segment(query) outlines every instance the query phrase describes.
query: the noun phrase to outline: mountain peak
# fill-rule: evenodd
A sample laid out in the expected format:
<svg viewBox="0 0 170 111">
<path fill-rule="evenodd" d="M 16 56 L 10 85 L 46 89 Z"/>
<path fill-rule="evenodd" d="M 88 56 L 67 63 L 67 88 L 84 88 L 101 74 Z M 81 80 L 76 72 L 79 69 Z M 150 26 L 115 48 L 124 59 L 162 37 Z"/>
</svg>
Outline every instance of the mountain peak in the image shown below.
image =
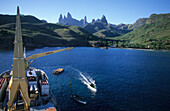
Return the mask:
<svg viewBox="0 0 170 111">
<path fill-rule="evenodd" d="M 83 25 L 86 25 L 87 23 L 87 17 L 85 16 L 83 21 Z"/>
<path fill-rule="evenodd" d="M 62 14 L 60 14 L 61 19 L 62 18 Z"/>
<path fill-rule="evenodd" d="M 68 11 L 67 16 L 67 18 L 70 19 L 73 17 L 71 15 Z"/>
<path fill-rule="evenodd" d="M 65 21 L 66 17 L 64 14 L 64 19 Z"/>
<path fill-rule="evenodd" d="M 94 20 L 93 18 L 91 23 L 94 23 L 95 22 L 95 18 Z"/>
<path fill-rule="evenodd" d="M 60 15 L 58 21 L 59 24 L 66 25 L 73 25 L 77 26 L 82 27 L 87 24 L 88 24 L 86 15 L 83 19 L 79 20 L 78 20 L 74 18 L 72 18 L 72 15 L 68 12 L 66 16 L 61 14 Z"/>
<path fill-rule="evenodd" d="M 62 14 L 60 14 L 59 21 L 60 22 L 62 22 L 63 16 L 62 18 Z"/>
<path fill-rule="evenodd" d="M 107 26 L 108 23 L 105 16 L 103 15 L 100 21 L 103 23 L 105 23 Z"/>
<path fill-rule="evenodd" d="M 84 20 L 87 20 L 87 17 L 85 15 Z"/>
<path fill-rule="evenodd" d="M 142 26 L 144 23 L 145 25 L 148 18 L 140 18 L 133 24 L 134 28 L 136 28 Z"/>
<path fill-rule="evenodd" d="M 102 18 L 106 18 L 104 14 L 102 17 Z"/>
</svg>

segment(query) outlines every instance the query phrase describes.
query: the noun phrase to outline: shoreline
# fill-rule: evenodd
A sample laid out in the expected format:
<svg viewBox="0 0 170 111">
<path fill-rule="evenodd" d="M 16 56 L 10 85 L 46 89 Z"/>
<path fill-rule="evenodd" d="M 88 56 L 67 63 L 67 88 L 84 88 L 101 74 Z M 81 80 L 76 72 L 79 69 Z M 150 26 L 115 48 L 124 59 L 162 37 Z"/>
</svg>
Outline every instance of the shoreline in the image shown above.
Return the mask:
<svg viewBox="0 0 170 111">
<path fill-rule="evenodd" d="M 137 50 L 150 51 L 170 51 L 170 50 L 160 49 L 147 49 L 135 48 L 123 48 L 117 47 L 115 48 L 124 49 Z M 110 46 L 109 48 L 111 48 Z"/>
<path fill-rule="evenodd" d="M 148 49 L 134 48 L 130 48 L 116 47 L 112 48 L 114 47 L 107 47 L 113 49 L 115 48 L 122 49 L 137 50 L 150 51 L 170 51 L 170 50 L 160 49 Z M 30 50 L 41 49 L 49 46 L 45 46 L 43 47 L 42 47 L 29 48 L 26 50 Z M 11 51 L 14 49 L 10 49 L 6 48 L 8 49 L 2 49 L 4 48 L 1 49 L 0 47 L 0 51 Z M 77 47 L 91 47 L 93 46 L 74 46 Z M 59 47 L 69 47 L 67 46 L 56 46 Z M 102 47 L 92 47 L 94 48 L 100 48 Z M 73 45 L 72 47 L 74 47 Z M 51 47 L 51 46 L 50 45 L 50 47 Z"/>
</svg>

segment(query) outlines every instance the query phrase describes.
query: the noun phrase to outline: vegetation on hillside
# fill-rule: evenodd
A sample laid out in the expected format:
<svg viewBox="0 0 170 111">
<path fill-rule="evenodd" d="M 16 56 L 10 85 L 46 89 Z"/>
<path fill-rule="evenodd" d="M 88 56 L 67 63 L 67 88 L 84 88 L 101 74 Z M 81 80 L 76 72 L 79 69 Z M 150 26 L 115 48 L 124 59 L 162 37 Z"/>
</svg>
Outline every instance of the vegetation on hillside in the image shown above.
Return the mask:
<svg viewBox="0 0 170 111">
<path fill-rule="evenodd" d="M 100 21 L 96 21 L 93 23 L 87 25 L 82 28 L 77 26 L 67 26 L 63 25 L 46 23 L 32 16 L 21 16 L 22 28 L 23 41 L 25 46 L 31 48 L 55 46 L 91 46 L 91 44 L 97 43 L 101 46 L 113 46 L 129 48 L 144 48 L 159 49 L 163 49 L 170 50 L 170 14 L 161 14 L 157 15 L 153 14 L 148 18 L 143 18 L 139 19 L 133 24 L 123 24 L 115 25 L 104 23 Z M 15 16 L 5 15 L 0 15 L 0 49 L 13 49 L 13 44 L 15 33 Z"/>
<path fill-rule="evenodd" d="M 90 24 L 88 24 L 85 26 L 83 28 L 94 35 L 100 37 L 114 37 L 122 35 L 132 30 L 120 29 L 123 27 L 117 27 L 114 25 L 110 24 L 106 24 L 99 21 L 95 22 Z"/>
<path fill-rule="evenodd" d="M 90 46 L 89 41 L 93 40 L 97 40 L 97 37 L 96 37 L 90 33 L 83 29 L 77 26 L 68 26 L 60 25 L 56 24 L 44 23 L 36 18 L 32 16 L 25 16 L 27 17 L 22 16 L 23 19 L 21 19 L 22 25 L 21 23 L 22 30 L 23 40 L 25 47 L 32 48 L 42 47 L 47 46 L 45 47 L 56 46 Z M 15 16 L 6 16 L 6 15 L 2 17 L 2 15 L 1 14 L 0 20 L 2 20 L 0 26 L 0 49 L 13 49 L 13 44 L 15 33 L 15 26 L 16 28 L 15 21 Z M 5 17 L 9 18 L 7 19 L 9 20 L 4 21 Z"/>
<path fill-rule="evenodd" d="M 147 23 L 143 25 L 135 30 L 124 35 L 119 37 L 114 38 L 114 40 L 123 40 L 125 41 L 120 44 L 122 45 L 118 44 L 122 47 L 126 47 L 139 48 L 143 48 L 160 49 L 168 49 L 169 51 L 170 47 L 170 14 L 162 14 L 158 15 L 154 14 L 145 22 Z"/>
</svg>

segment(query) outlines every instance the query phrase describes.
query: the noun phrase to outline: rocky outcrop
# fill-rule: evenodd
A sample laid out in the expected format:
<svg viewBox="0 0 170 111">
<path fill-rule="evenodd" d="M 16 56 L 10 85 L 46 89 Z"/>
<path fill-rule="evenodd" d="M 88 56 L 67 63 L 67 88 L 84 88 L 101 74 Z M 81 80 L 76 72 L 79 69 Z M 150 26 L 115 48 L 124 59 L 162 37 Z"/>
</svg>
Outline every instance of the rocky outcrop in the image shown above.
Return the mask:
<svg viewBox="0 0 170 111">
<path fill-rule="evenodd" d="M 72 19 L 72 17 L 70 13 L 68 11 L 67 15 L 67 19 Z"/>
<path fill-rule="evenodd" d="M 83 25 L 85 25 L 89 22 L 87 22 L 87 17 L 85 16 L 83 20 Z"/>
<path fill-rule="evenodd" d="M 67 16 L 68 17 L 64 16 L 64 19 L 60 13 L 60 16 L 58 22 L 59 24 L 66 25 L 73 25 L 82 27 L 87 24 L 88 24 L 86 15 L 83 20 L 82 18 L 80 21 L 76 19 L 75 20 L 69 12 L 68 11 Z"/>
<path fill-rule="evenodd" d="M 31 49 L 45 47 L 50 47 L 61 46 L 65 47 L 70 46 L 90 46 L 89 41 L 94 40 L 98 40 L 98 38 L 85 30 L 77 26 L 64 26 L 56 24 L 46 23 L 41 20 L 40 20 L 33 16 L 21 16 L 22 20 L 21 21 L 22 33 L 24 46 L 28 48 L 26 49 Z M 8 49 L 13 49 L 13 45 L 15 34 L 16 20 L 16 16 L 12 15 L 0 15 L 0 50 L 3 49 L 7 50 Z M 64 22 L 61 20 L 68 18 L 72 19 L 70 20 L 75 20 L 68 14 L 68 17 L 64 17 L 64 19 L 62 15 L 60 15 L 60 22 Z M 84 22 L 86 23 L 86 18 L 85 16 Z M 82 22 L 83 24 L 83 19 Z"/>
<path fill-rule="evenodd" d="M 131 24 L 124 24 L 122 23 L 118 25 L 115 25 L 115 28 L 123 30 L 129 30 L 129 31 L 133 30 L 133 25 Z"/>
<path fill-rule="evenodd" d="M 63 21 L 62 14 L 60 14 L 59 21 L 61 23 Z"/>
<path fill-rule="evenodd" d="M 85 15 L 84 19 L 78 20 L 73 18 L 71 14 L 70 14 L 68 11 L 67 16 L 68 17 L 64 16 L 64 19 L 61 13 L 60 16 L 58 20 L 58 23 L 62 25 L 73 25 L 77 26 L 82 27 L 90 23 L 87 22 L 87 18 Z M 106 25 L 108 25 L 108 23 L 106 17 L 103 15 L 101 19 L 97 19 L 95 22 L 95 18 L 94 20 L 93 18 L 91 23 L 98 22 L 100 22 Z"/>
<path fill-rule="evenodd" d="M 156 23 L 159 22 L 164 21 L 166 21 L 164 20 L 169 21 L 170 17 L 170 13 L 166 13 L 168 14 L 153 14 L 147 19 L 146 24 Z"/>
<path fill-rule="evenodd" d="M 105 16 L 103 15 L 100 21 L 105 24 L 107 25 L 108 23 Z"/>
<path fill-rule="evenodd" d="M 139 18 L 133 25 L 134 28 L 137 28 L 143 25 L 144 23 L 145 25 L 148 18 Z"/>
<path fill-rule="evenodd" d="M 95 21 L 95 19 L 92 19 L 92 23 L 96 22 Z"/>
</svg>

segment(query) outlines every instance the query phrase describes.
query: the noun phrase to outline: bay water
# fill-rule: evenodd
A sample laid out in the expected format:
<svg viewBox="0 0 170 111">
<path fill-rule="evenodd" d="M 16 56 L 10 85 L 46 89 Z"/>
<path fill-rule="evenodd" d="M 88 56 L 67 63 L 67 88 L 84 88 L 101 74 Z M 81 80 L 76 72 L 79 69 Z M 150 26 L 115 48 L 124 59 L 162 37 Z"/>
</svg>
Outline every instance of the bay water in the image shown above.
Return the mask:
<svg viewBox="0 0 170 111">
<path fill-rule="evenodd" d="M 49 78 L 50 90 L 56 101 L 60 110 L 63 111 L 152 111 L 170 111 L 170 51 L 154 51 L 122 49 L 115 48 L 105 49 L 85 47 L 76 47 L 70 51 L 65 51 L 43 57 L 37 59 L 32 63 L 31 67 L 39 68 L 45 71 Z M 0 51 L 0 73 L 6 70 L 12 70 L 13 55 L 13 51 Z M 46 48 L 31 50 L 26 53 L 27 57 L 33 54 L 49 51 L 53 50 L 62 49 L 62 47 L 45 47 Z M 71 99 L 71 89 L 73 93 L 77 94 L 82 97 L 87 101 L 87 105 L 83 105 Z M 93 82 L 97 85 L 97 92 L 94 92 L 89 89 L 86 83 Z M 64 72 L 59 75 L 55 75 L 51 73 L 58 68 L 64 68 Z M 69 83 L 71 83 L 71 87 L 69 87 Z"/>
</svg>

